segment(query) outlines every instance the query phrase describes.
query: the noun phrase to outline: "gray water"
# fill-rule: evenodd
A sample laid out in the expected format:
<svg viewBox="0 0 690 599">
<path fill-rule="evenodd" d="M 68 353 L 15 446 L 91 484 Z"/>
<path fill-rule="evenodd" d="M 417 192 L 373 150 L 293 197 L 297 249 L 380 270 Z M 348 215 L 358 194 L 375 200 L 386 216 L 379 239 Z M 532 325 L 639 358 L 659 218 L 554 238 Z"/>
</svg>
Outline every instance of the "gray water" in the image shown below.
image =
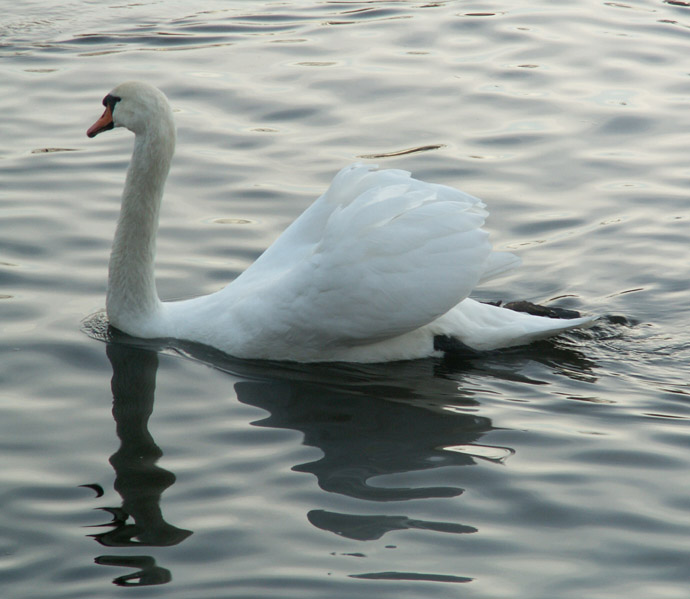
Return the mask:
<svg viewBox="0 0 690 599">
<path fill-rule="evenodd" d="M 684 2 L 653 0 L 627 2 L 221 1 L 63 2 L 2 0 L 0 27 L 0 456 L 0 582 L 3 598 L 420 598 L 519 599 L 687 598 L 690 594 L 690 357 L 688 251 L 690 183 L 690 7 Z M 180 344 L 173 347 L 104 334 L 102 316 L 108 253 L 133 137 L 121 129 L 88 141 L 84 132 L 100 114 L 103 95 L 126 79 L 145 79 L 164 89 L 175 109 L 179 138 L 161 218 L 157 271 L 160 296 L 168 300 L 214 291 L 241 273 L 326 186 L 340 167 L 357 160 L 410 170 L 420 178 L 459 187 L 487 201 L 494 246 L 520 254 L 523 267 L 476 290 L 480 300 L 526 299 L 603 316 L 597 328 L 483 357 L 370 366 L 342 365 L 305 366 L 238 361 L 205 348 Z"/>
</svg>

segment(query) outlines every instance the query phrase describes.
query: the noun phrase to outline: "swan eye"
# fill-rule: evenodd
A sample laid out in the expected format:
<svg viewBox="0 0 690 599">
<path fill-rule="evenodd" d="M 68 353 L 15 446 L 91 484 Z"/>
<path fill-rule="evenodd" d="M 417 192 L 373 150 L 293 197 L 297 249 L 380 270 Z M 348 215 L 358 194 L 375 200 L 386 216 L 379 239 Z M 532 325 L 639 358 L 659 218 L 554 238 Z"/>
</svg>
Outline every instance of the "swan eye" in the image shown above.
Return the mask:
<svg viewBox="0 0 690 599">
<path fill-rule="evenodd" d="M 112 112 L 115 106 L 115 104 L 121 100 L 121 98 L 113 95 L 109 94 L 103 99 L 102 103 L 104 107 L 109 107 L 111 111 Z"/>
</svg>

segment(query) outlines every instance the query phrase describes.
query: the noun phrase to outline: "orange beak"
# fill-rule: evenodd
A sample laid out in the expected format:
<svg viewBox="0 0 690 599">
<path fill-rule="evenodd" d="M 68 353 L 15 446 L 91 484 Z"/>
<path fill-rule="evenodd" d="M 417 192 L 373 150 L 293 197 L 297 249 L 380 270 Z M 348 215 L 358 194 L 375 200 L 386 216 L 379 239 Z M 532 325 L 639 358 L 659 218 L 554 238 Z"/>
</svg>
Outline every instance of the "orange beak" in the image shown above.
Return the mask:
<svg viewBox="0 0 690 599">
<path fill-rule="evenodd" d="M 114 126 L 112 115 L 111 107 L 107 105 L 103 114 L 87 131 L 87 135 L 90 139 L 102 132 L 113 128 Z"/>
</svg>

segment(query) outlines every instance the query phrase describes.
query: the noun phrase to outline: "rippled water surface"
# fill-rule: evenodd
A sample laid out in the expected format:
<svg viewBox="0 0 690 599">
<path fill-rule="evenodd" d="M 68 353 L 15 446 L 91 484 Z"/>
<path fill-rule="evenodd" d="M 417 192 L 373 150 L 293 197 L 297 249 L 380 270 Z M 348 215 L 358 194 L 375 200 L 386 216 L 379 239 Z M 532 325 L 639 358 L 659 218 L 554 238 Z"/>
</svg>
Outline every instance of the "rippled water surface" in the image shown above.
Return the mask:
<svg viewBox="0 0 690 599">
<path fill-rule="evenodd" d="M 688 251 L 690 184 L 690 7 L 684 2 L 649 0 L 626 2 L 221 1 L 63 2 L 32 0 L 4 7 L 0 30 L 0 447 L 0 578 L 4 596 L 15 598 L 163 597 L 176 599 L 401 597 L 686 599 L 690 588 L 690 356 Z M 157 272 L 160 295 L 167 299 L 212 292 L 239 274 L 324 189 L 338 168 L 357 160 L 414 171 L 418 177 L 463 188 L 488 202 L 493 244 L 521 255 L 522 268 L 477 290 L 479 300 L 524 299 L 603 315 L 597 328 L 481 358 L 365 366 L 305 366 L 237 361 L 197 346 L 163 347 L 130 339 L 99 340 L 98 320 L 82 321 L 103 308 L 108 254 L 133 137 L 121 129 L 88 141 L 84 132 L 101 112 L 100 100 L 117 82 L 146 79 L 166 91 L 177 114 L 178 145 L 162 213 Z"/>
</svg>

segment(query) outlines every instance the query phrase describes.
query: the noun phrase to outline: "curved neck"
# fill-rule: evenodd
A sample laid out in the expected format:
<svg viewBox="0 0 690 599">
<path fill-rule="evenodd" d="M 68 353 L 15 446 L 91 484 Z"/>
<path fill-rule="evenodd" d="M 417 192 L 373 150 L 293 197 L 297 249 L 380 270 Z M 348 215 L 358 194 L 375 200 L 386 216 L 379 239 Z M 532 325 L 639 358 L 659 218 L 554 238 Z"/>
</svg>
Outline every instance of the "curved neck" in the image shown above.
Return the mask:
<svg viewBox="0 0 690 599">
<path fill-rule="evenodd" d="M 163 114 L 158 123 L 150 123 L 146 130 L 136 135 L 134 149 L 123 192 L 121 209 L 110 258 L 106 310 L 111 324 L 127 333 L 141 335 L 147 333 L 144 329 L 152 324 L 160 308 L 154 277 L 154 266 L 159 213 L 165 183 L 174 151 L 175 133 L 171 115 Z"/>
</svg>

